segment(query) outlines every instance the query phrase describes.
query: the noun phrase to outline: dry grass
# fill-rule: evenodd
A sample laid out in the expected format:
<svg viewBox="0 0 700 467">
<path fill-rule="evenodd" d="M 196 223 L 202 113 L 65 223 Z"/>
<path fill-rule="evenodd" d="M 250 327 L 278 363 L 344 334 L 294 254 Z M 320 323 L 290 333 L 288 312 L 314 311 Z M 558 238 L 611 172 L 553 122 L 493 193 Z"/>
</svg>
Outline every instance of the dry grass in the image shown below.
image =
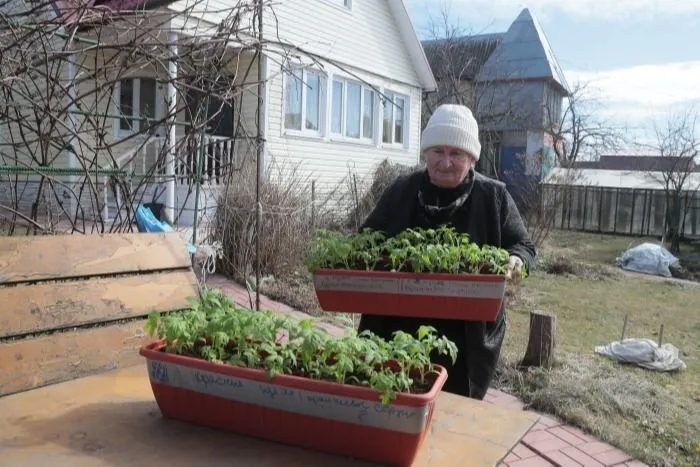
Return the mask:
<svg viewBox="0 0 700 467">
<path fill-rule="evenodd" d="M 528 280 L 509 294 L 509 329 L 503 353 L 499 386 L 519 396 L 536 409 L 557 415 L 616 445 L 652 465 L 700 465 L 700 457 L 697 451 L 700 438 L 700 318 L 697 305 L 700 301 L 700 284 L 686 284 L 639 275 L 625 275 L 613 266 L 615 257 L 627 248 L 647 240 L 556 231 L 542 255 L 542 262 Z M 625 315 L 629 317 L 626 336 L 657 339 L 660 323 L 664 323 L 664 340 L 678 347 L 688 369 L 679 373 L 657 373 L 634 367 L 624 367 L 596 355 L 593 347 L 619 339 Z M 539 370 L 522 373 L 514 368 L 526 349 L 529 326 L 529 312 L 536 309 L 557 315 L 557 364 L 552 370 Z"/>
</svg>

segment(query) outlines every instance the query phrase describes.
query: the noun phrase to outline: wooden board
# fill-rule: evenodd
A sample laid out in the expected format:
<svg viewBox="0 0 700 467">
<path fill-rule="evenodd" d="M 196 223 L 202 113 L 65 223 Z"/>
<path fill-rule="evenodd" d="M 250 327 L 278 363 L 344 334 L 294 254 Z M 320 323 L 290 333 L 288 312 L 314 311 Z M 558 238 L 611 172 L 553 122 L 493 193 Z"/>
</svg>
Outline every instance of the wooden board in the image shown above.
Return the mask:
<svg viewBox="0 0 700 467">
<path fill-rule="evenodd" d="M 130 234 L 5 237 L 0 238 L 0 285 L 20 282 L 135 272 L 181 268 L 189 268 L 191 264 L 185 241 L 176 233 L 136 233 Z"/>
<path fill-rule="evenodd" d="M 236 467 L 322 467 L 360 467 L 374 465 L 366 463 L 208 429 L 165 419 L 161 415 L 154 400 L 147 377 L 146 367 L 145 363 L 136 366 L 14 395 L 0 399 L 0 457 L 4 464 L 13 465 L 65 467 L 136 466 L 167 465 L 171 467 L 198 465 Z M 537 414 L 500 407 L 442 392 L 439 398 L 430 432 L 414 467 L 475 467 L 496 466 L 536 421 Z"/>
<path fill-rule="evenodd" d="M 0 343 L 0 396 L 6 395 L 84 376 L 90 374 L 135 364 L 143 358 L 138 355 L 138 350 L 143 343 L 150 340 L 144 329 L 146 320 L 138 320 L 122 324 L 115 324 L 102 327 L 87 328 L 70 332 L 64 332 L 28 339 L 20 339 Z"/>
<path fill-rule="evenodd" d="M 51 283 L 42 283 L 0 288 L 0 338 L 66 327 L 146 315 L 152 311 L 169 311 L 189 307 L 188 298 L 198 294 L 196 279 L 191 271 L 174 271 L 165 273 Z"/>
</svg>

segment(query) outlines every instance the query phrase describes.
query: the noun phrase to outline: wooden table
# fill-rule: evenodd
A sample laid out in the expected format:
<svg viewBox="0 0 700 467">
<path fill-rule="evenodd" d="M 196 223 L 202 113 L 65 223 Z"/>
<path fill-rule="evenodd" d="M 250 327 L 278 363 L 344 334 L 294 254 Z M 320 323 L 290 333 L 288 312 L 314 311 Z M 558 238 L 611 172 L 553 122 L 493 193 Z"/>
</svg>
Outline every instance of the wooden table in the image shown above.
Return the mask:
<svg viewBox="0 0 700 467">
<path fill-rule="evenodd" d="M 203 465 L 212 466 L 270 467 L 285 466 L 369 466 L 373 464 L 323 454 L 191 425 L 163 418 L 155 402 L 144 364 L 37 389 L 0 398 L 0 465 L 16 467 L 149 466 L 166 465 L 170 467 Z M 504 408 L 442 392 L 439 397 L 430 435 L 426 439 L 415 467 L 442 467 L 495 466 L 533 425 L 538 416 L 527 412 Z"/>
</svg>

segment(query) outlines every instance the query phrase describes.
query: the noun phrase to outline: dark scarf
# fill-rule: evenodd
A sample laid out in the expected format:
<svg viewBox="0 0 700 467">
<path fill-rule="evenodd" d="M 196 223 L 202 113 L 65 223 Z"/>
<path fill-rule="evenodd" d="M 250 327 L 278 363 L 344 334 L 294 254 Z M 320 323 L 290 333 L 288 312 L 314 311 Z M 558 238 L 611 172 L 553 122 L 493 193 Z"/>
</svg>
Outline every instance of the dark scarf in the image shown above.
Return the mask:
<svg viewBox="0 0 700 467">
<path fill-rule="evenodd" d="M 449 223 L 453 215 L 458 209 L 464 205 L 472 190 L 474 182 L 474 170 L 470 169 L 464 179 L 457 187 L 451 188 L 444 188 L 438 187 L 431 183 L 426 169 L 418 194 L 418 202 L 417 211 L 419 223 L 424 226 L 431 226 L 435 227 Z"/>
</svg>

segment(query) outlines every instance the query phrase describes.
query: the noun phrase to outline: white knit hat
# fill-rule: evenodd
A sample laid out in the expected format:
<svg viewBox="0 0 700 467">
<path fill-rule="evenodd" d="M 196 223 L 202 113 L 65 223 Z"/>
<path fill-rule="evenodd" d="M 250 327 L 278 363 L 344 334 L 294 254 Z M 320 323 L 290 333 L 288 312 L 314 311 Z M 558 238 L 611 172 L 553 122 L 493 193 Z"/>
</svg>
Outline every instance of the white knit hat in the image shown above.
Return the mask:
<svg viewBox="0 0 700 467">
<path fill-rule="evenodd" d="M 481 146 L 479 140 L 479 132 L 477 123 L 470 109 L 466 106 L 453 104 L 443 104 L 436 109 L 430 118 L 422 134 L 421 141 L 421 153 L 432 146 L 445 145 L 455 147 L 463 150 L 469 153 L 478 161 L 480 157 Z"/>
</svg>

